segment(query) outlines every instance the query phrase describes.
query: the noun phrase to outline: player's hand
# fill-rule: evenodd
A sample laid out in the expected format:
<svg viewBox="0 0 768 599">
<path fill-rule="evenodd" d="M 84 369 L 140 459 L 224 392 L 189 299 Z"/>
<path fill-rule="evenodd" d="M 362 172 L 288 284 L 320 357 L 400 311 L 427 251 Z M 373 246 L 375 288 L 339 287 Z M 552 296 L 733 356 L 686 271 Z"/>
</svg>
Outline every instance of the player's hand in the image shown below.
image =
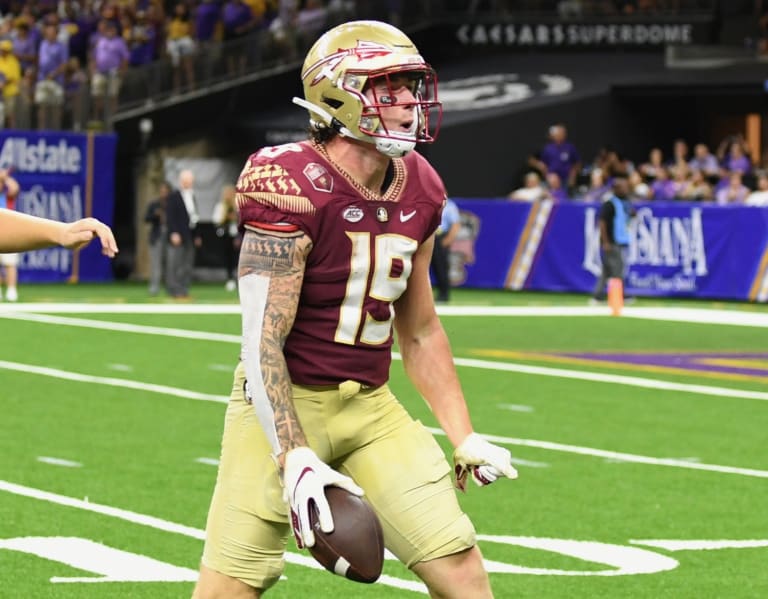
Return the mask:
<svg viewBox="0 0 768 599">
<path fill-rule="evenodd" d="M 119 251 L 113 234 L 111 230 L 107 225 L 96 219 L 88 217 L 65 225 L 61 228 L 59 244 L 64 247 L 72 249 L 79 249 L 85 246 L 96 237 L 100 239 L 102 246 L 102 253 L 107 256 L 112 257 Z"/>
<path fill-rule="evenodd" d="M 310 521 L 310 511 L 316 507 L 318 514 L 318 519 L 322 532 L 329 533 L 333 531 L 334 525 L 330 508 L 324 492 L 325 486 L 333 485 L 341 487 L 358 496 L 362 496 L 364 492 L 352 479 L 334 470 L 320 460 L 310 447 L 298 447 L 286 452 L 283 477 L 285 498 L 289 504 L 291 512 L 291 525 L 299 548 L 312 547 L 315 543 L 315 538 Z"/>
<path fill-rule="evenodd" d="M 470 433 L 455 450 L 453 454 L 456 477 L 456 487 L 463 491 L 466 489 L 466 481 L 470 474 L 477 486 L 484 486 L 492 483 L 502 476 L 512 479 L 517 478 L 518 473 L 511 463 L 511 453 L 505 448 L 491 444 L 476 433 Z"/>
</svg>

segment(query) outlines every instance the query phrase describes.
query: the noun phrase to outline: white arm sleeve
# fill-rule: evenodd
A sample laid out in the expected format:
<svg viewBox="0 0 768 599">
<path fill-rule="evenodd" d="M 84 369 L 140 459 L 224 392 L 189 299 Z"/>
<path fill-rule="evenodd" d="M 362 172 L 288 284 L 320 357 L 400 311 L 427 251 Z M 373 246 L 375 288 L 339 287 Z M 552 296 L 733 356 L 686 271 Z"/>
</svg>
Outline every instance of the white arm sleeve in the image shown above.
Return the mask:
<svg viewBox="0 0 768 599">
<path fill-rule="evenodd" d="M 264 385 L 260 352 L 265 310 L 268 294 L 270 279 L 265 276 L 257 274 L 249 274 L 239 279 L 239 292 L 242 315 L 243 336 L 242 349 L 242 358 L 244 362 L 246 377 L 253 407 L 270 443 L 274 455 L 279 455 L 282 450 L 278 439 L 273 408 Z"/>
</svg>

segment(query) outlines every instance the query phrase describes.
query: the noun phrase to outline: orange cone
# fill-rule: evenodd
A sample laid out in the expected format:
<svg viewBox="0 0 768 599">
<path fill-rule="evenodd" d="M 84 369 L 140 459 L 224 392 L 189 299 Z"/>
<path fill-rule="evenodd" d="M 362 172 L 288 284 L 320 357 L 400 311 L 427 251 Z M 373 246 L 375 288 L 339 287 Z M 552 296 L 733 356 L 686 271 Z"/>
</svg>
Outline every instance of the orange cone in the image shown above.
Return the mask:
<svg viewBox="0 0 768 599">
<path fill-rule="evenodd" d="M 621 278 L 609 278 L 607 286 L 607 294 L 608 304 L 611 309 L 612 315 L 619 316 L 623 307 L 623 282 Z"/>
</svg>

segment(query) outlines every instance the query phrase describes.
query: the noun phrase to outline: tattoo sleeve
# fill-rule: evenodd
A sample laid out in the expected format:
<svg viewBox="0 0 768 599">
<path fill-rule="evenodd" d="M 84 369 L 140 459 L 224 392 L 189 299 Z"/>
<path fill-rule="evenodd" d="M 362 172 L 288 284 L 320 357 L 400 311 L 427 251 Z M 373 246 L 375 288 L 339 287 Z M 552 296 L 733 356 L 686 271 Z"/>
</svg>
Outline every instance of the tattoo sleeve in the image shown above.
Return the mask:
<svg viewBox="0 0 768 599">
<path fill-rule="evenodd" d="M 239 266 L 240 290 L 243 330 L 243 358 L 250 392 L 254 408 L 276 456 L 297 446 L 306 445 L 306 438 L 298 420 L 293 403 L 290 378 L 283 352 L 283 346 L 295 319 L 303 279 L 306 257 L 312 245 L 308 236 L 280 237 L 248 230 L 245 234 L 241 247 Z"/>
</svg>

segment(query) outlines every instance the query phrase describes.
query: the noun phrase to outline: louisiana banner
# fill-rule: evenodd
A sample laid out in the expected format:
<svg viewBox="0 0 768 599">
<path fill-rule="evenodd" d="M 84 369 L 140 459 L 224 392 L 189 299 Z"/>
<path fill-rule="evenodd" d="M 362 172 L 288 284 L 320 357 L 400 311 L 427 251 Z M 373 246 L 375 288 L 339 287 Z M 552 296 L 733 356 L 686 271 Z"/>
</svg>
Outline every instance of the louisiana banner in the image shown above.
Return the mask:
<svg viewBox="0 0 768 599">
<path fill-rule="evenodd" d="M 626 285 L 629 294 L 640 296 L 668 296 L 768 301 L 768 207 L 722 206 L 683 202 L 635 204 L 637 215 L 631 220 Z M 451 280 L 453 284 L 474 287 L 540 290 L 591 293 L 601 270 L 597 204 L 536 202 L 532 203 L 455 198 L 461 212 L 462 228 L 451 249 Z"/>
<path fill-rule="evenodd" d="M 21 188 L 15 207 L 20 212 L 64 222 L 71 222 L 80 218 L 92 216 L 111 226 L 114 212 L 114 180 L 116 136 L 109 134 L 93 134 L 58 132 L 35 132 L 7 130 L 0 132 L 0 168 L 9 169 Z M 20 254 L 19 271 L 19 282 L 105 281 L 113 279 L 110 260 L 101 255 L 99 242 L 95 242 L 77 252 L 61 248 L 49 248 Z"/>
</svg>

